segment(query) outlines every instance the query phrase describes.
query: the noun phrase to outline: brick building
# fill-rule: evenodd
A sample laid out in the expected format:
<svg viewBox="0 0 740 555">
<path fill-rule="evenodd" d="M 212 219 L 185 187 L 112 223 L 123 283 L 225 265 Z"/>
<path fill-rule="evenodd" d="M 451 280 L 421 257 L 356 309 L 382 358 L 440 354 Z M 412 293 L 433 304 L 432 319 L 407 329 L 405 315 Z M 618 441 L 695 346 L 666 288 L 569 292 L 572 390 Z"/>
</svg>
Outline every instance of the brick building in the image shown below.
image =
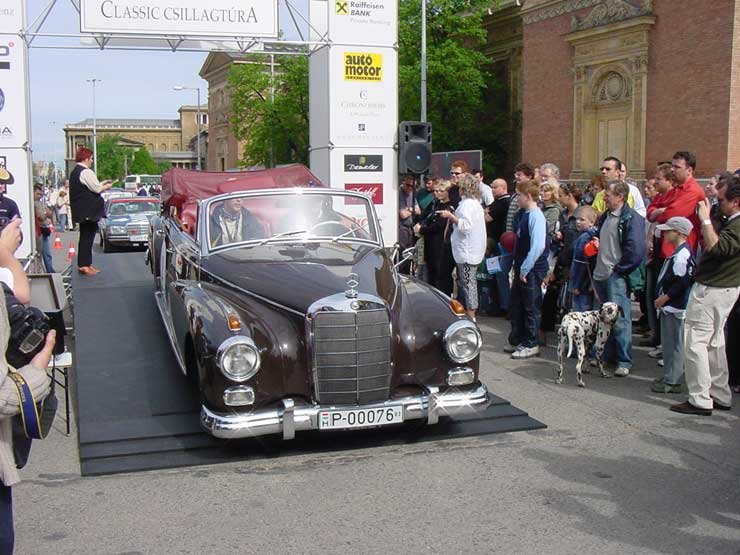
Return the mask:
<svg viewBox="0 0 740 555">
<path fill-rule="evenodd" d="M 485 52 L 495 64 L 496 74 L 509 84 L 509 108 L 516 119 L 521 114 L 520 133 L 513 134 L 510 151 L 518 159 L 539 163 L 551 161 L 559 165 L 565 177 L 584 178 L 596 173 L 604 155 L 615 155 L 626 162 L 631 176 L 639 178 L 649 174 L 657 161 L 668 159 L 677 150 L 694 150 L 698 159 L 697 174 L 707 176 L 718 170 L 740 168 L 740 0 L 719 0 L 696 2 L 689 0 L 528 0 L 502 2 L 485 21 L 489 37 Z"/>
</svg>

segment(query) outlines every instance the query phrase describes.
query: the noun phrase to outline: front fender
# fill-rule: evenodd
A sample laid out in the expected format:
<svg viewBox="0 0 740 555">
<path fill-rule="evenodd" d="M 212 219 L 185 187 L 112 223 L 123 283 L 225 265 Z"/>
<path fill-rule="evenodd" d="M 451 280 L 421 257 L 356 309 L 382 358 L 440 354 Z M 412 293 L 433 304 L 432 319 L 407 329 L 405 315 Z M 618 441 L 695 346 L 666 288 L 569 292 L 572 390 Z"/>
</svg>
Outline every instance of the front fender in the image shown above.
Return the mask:
<svg viewBox="0 0 740 555">
<path fill-rule="evenodd" d="M 287 395 L 311 399 L 310 379 L 306 359 L 305 335 L 302 317 L 282 311 L 250 297 L 239 296 L 228 289 L 217 285 L 204 283 L 188 295 L 188 317 L 199 368 L 199 386 L 205 402 L 215 410 L 231 410 L 223 405 L 223 392 L 225 388 L 240 384 L 252 387 L 255 393 L 254 407 L 264 406 L 278 401 Z M 244 335 L 252 338 L 260 351 L 261 365 L 258 373 L 245 382 L 237 382 L 229 379 L 221 372 L 217 359 L 217 351 L 223 341 L 236 335 Z M 241 330 L 233 331 L 228 328 L 228 313 L 236 313 L 242 324 Z"/>
<path fill-rule="evenodd" d="M 401 293 L 394 311 L 394 363 L 399 371 L 393 375 L 397 381 L 396 385 L 446 386 L 447 371 L 460 365 L 448 358 L 443 341 L 444 333 L 451 324 L 466 317 L 457 315 L 451 309 L 449 299 L 440 292 L 429 285 L 411 278 L 400 279 Z M 479 356 L 464 365 L 474 369 L 476 381 L 478 377 Z"/>
</svg>

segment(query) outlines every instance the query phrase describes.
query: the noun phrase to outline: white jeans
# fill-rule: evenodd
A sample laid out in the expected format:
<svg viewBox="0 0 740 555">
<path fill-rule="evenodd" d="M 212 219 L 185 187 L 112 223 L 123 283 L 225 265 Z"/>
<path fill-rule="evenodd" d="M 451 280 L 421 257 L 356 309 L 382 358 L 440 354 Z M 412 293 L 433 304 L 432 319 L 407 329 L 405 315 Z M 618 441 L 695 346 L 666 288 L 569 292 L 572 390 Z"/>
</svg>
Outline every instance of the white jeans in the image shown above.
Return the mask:
<svg viewBox="0 0 740 555">
<path fill-rule="evenodd" d="M 728 383 L 728 367 L 725 348 L 725 338 L 724 327 L 728 317 L 740 293 L 740 287 L 725 288 L 713 287 L 695 283 L 691 290 L 686 312 L 684 335 L 685 361 L 685 378 L 689 393 L 689 402 L 698 408 L 713 409 L 712 396 L 725 405 L 730 405 L 732 395 Z"/>
</svg>

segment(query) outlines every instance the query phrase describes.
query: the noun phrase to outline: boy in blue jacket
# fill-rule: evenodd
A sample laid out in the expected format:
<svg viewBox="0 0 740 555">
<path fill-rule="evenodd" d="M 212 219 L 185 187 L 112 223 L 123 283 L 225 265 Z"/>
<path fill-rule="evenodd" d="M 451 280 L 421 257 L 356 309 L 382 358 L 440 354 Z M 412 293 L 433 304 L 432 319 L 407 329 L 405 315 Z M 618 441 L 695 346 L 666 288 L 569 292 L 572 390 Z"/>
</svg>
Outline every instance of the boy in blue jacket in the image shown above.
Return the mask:
<svg viewBox="0 0 740 555">
<path fill-rule="evenodd" d="M 576 227 L 580 233 L 573 246 L 573 259 L 570 270 L 568 286 L 572 299 L 572 310 L 579 312 L 593 310 L 593 293 L 590 275 L 592 274 L 595 257 L 584 252 L 586 246 L 597 234 L 596 222 L 598 215 L 597 211 L 590 206 L 584 205 L 575 210 Z"/>
<path fill-rule="evenodd" d="M 657 287 L 658 295 L 654 302 L 659 314 L 664 364 L 664 375 L 653 384 L 652 391 L 659 393 L 681 393 L 684 370 L 684 325 L 685 311 L 693 281 L 695 266 L 695 259 L 687 240 L 694 225 L 685 217 L 672 217 L 656 228 L 661 231 L 663 239 L 675 247 L 674 253 L 664 261 L 658 278 Z"/>
</svg>

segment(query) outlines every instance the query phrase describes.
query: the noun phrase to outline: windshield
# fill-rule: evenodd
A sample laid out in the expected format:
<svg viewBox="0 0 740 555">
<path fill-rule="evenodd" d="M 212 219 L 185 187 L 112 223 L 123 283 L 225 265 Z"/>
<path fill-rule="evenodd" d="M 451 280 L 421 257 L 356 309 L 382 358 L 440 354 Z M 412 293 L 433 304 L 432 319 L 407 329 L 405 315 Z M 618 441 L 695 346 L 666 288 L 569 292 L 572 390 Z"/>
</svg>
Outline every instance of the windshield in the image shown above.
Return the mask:
<svg viewBox="0 0 740 555">
<path fill-rule="evenodd" d="M 232 195 L 224 199 L 214 199 L 207 204 L 208 223 L 206 233 L 208 248 L 215 249 L 237 244 L 262 245 L 269 243 L 286 242 L 324 241 L 345 242 L 358 241 L 379 243 L 377 228 L 370 202 L 366 197 L 327 191 L 291 191 L 276 193 Z"/>
<path fill-rule="evenodd" d="M 153 201 L 137 201 L 135 202 L 118 202 L 111 205 L 109 213 L 112 216 L 116 216 L 149 212 L 157 212 L 159 209 L 159 204 Z"/>
</svg>

